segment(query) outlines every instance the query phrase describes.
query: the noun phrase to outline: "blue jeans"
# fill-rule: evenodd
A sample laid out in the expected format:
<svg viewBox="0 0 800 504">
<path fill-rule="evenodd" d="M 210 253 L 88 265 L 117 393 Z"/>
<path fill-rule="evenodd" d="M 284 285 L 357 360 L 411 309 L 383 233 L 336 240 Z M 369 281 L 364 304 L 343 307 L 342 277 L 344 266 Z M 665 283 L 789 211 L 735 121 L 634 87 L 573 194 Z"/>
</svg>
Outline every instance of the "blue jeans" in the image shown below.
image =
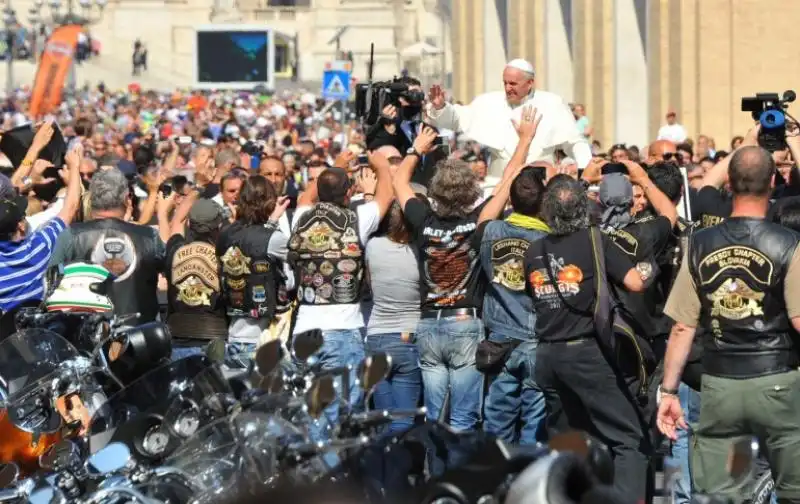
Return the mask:
<svg viewBox="0 0 800 504">
<path fill-rule="evenodd" d="M 690 430 L 679 429 L 677 433 L 678 438 L 672 445 L 671 456 L 665 458 L 664 464 L 669 473 L 675 474 L 673 483 L 674 487 L 674 504 L 690 504 L 694 488 L 691 476 L 689 449 L 691 434 Z M 699 422 L 700 412 L 700 394 L 681 382 L 679 389 L 679 398 L 686 422 L 691 426 Z"/>
<path fill-rule="evenodd" d="M 173 346 L 172 348 L 171 359 L 173 362 L 184 358 L 196 355 L 205 355 L 205 346 L 186 346 Z"/>
<path fill-rule="evenodd" d="M 537 341 L 523 341 L 511 352 L 501 371 L 490 385 L 484 409 L 486 431 L 496 436 L 504 442 L 518 444 L 534 444 L 544 440 L 545 402 L 543 393 L 534 380 L 535 364 Z M 506 341 L 503 337 L 496 337 L 493 333 L 489 338 L 495 341 Z"/>
<path fill-rule="evenodd" d="M 478 342 L 483 339 L 484 331 L 482 322 L 478 319 L 458 320 L 454 318 L 421 319 L 417 328 L 417 345 L 419 349 L 424 391 L 425 404 L 430 419 L 438 419 L 447 390 L 450 390 L 451 411 L 448 424 L 456 430 L 474 430 L 480 422 L 483 376 L 475 367 L 475 355 Z"/>
<path fill-rule="evenodd" d="M 416 345 L 413 341 L 413 335 L 407 335 L 408 340 L 404 341 L 401 332 L 367 336 L 366 349 L 368 354 L 383 352 L 387 353 L 392 359 L 392 366 L 388 377 L 377 386 L 373 394 L 374 408 L 380 410 L 413 409 L 418 406 L 422 389 L 422 375 L 420 369 L 420 363 L 419 352 Z M 408 429 L 414 423 L 411 417 L 394 420 L 387 431 L 394 434 Z"/>
<path fill-rule="evenodd" d="M 340 378 L 335 381 L 339 401 L 335 402 L 326 408 L 323 415 L 310 426 L 309 433 L 312 440 L 317 441 L 323 441 L 328 439 L 330 430 L 338 425 L 340 405 L 341 400 L 348 401 L 352 411 L 360 411 L 363 394 L 361 389 L 355 385 L 358 366 L 366 355 L 360 329 L 353 330 L 336 330 L 322 331 L 323 339 L 323 345 L 314 355 L 322 371 L 350 365 L 353 369 L 349 374 L 349 387 L 350 393 L 348 398 L 342 398 L 341 394 L 344 385 Z"/>
<path fill-rule="evenodd" d="M 253 361 L 257 347 L 257 343 L 246 343 L 230 342 L 226 344 L 225 353 L 224 365 L 230 369 L 247 369 Z"/>
</svg>

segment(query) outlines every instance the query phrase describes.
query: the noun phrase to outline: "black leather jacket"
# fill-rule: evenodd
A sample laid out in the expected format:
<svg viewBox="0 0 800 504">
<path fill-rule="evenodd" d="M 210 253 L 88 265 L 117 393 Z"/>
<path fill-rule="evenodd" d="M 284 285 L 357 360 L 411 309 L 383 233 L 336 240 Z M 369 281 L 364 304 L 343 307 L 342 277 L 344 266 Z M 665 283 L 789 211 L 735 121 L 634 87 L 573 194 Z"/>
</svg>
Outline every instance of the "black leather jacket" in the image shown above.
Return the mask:
<svg viewBox="0 0 800 504">
<path fill-rule="evenodd" d="M 115 275 L 116 279 L 108 295 L 113 303 L 115 314 L 125 314 L 140 313 L 139 318 L 132 323 L 136 324 L 154 321 L 159 311 L 157 292 L 158 274 L 163 268 L 165 251 L 163 243 L 154 228 L 130 223 L 114 218 L 105 218 L 71 225 L 61 236 L 56 250 L 51 259 L 51 265 L 84 262 L 102 265 Z"/>
</svg>

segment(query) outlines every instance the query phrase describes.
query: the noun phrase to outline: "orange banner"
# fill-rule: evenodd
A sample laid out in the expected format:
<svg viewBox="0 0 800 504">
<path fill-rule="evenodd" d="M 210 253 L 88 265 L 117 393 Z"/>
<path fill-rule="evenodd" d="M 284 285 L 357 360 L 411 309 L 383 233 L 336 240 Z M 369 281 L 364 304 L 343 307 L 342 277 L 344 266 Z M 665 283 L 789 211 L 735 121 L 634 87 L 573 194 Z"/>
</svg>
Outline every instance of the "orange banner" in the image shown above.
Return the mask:
<svg viewBox="0 0 800 504">
<path fill-rule="evenodd" d="M 31 96 L 29 112 L 31 118 L 36 119 L 56 109 L 60 104 L 64 85 L 73 60 L 79 34 L 82 30 L 81 25 L 67 25 L 56 28 L 47 40 L 38 68 Z"/>
</svg>

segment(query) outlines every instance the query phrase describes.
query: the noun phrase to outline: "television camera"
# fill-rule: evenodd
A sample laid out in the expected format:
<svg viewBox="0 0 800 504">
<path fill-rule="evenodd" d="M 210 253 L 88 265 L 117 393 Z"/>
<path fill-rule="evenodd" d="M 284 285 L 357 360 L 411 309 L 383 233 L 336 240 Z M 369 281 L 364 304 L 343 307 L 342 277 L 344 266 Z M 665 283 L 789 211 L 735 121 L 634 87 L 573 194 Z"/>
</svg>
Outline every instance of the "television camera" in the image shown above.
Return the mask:
<svg viewBox="0 0 800 504">
<path fill-rule="evenodd" d="M 355 91 L 355 114 L 361 118 L 363 126 L 369 127 L 378 123 L 381 119 L 381 112 L 388 105 L 394 105 L 405 119 L 410 119 L 420 111 L 425 98 L 424 92 L 399 78 L 395 78 L 389 81 L 373 82 L 372 78 L 374 61 L 374 44 L 372 44 L 370 51 L 369 73 L 367 82 L 357 84 Z M 400 102 L 401 97 L 405 103 Z"/>
<path fill-rule="evenodd" d="M 745 112 L 751 112 L 753 119 L 761 124 L 758 136 L 758 144 L 769 152 L 773 152 L 786 149 L 785 135 L 787 115 L 785 111 L 790 103 L 795 101 L 796 93 L 792 90 L 787 90 L 780 96 L 776 93 L 759 93 L 752 97 L 743 97 L 741 103 L 741 110 Z"/>
</svg>

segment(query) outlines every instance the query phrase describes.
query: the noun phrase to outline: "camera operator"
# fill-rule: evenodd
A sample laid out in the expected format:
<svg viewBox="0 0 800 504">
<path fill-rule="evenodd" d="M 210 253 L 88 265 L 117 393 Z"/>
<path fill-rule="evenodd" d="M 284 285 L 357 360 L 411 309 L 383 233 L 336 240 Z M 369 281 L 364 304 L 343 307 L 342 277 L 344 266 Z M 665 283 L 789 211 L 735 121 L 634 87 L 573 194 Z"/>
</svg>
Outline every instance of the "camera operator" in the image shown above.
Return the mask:
<svg viewBox="0 0 800 504">
<path fill-rule="evenodd" d="M 369 128 L 366 133 L 367 149 L 371 151 L 386 145 L 394 146 L 402 155 L 412 154 L 412 144 L 422 128 L 422 113 L 424 97 L 424 92 L 418 79 L 409 76 L 405 76 L 396 81 L 407 86 L 407 91 L 396 98 L 400 107 L 390 104 L 383 107 L 380 117 L 376 124 Z M 437 162 L 447 156 L 446 152 L 436 149 L 422 157 L 421 165 L 414 173 L 412 181 L 425 185 L 433 174 Z"/>
<path fill-rule="evenodd" d="M 412 103 L 405 96 L 398 96 L 399 108 L 389 103 L 383 107 L 379 121 L 366 132 L 368 150 L 374 150 L 385 145 L 392 145 L 402 153 L 406 153 L 412 145 L 413 141 L 419 130 L 421 123 L 422 102 Z M 401 77 L 400 83 L 407 85 L 409 92 L 415 92 L 423 93 L 420 81 L 412 77 Z"/>
</svg>

